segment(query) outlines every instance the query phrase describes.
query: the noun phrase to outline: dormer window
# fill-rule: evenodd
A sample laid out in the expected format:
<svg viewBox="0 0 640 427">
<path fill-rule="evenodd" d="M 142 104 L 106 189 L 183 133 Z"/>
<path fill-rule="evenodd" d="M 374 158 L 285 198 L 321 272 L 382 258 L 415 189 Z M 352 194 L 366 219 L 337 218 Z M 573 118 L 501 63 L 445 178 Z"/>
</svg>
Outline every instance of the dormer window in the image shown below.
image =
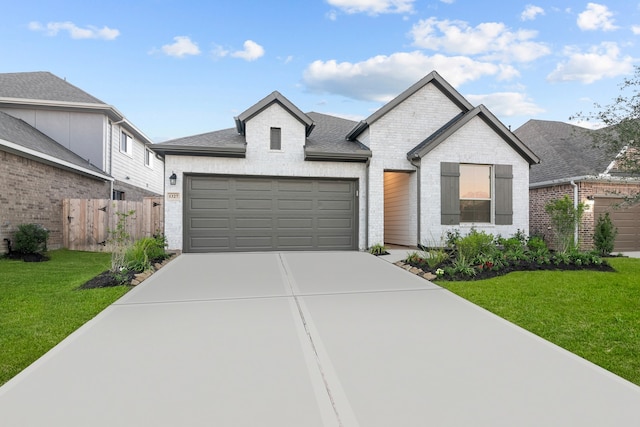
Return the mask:
<svg viewBox="0 0 640 427">
<path fill-rule="evenodd" d="M 271 127 L 270 130 L 270 149 L 273 150 L 281 150 L 281 128 Z"/>
</svg>

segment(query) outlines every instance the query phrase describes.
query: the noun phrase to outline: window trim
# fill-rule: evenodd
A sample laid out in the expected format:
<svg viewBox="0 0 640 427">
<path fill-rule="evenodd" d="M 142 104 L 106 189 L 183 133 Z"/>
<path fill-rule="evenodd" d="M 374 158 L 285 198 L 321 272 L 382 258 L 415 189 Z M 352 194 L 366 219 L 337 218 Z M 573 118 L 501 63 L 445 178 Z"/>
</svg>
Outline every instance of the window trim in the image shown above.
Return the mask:
<svg viewBox="0 0 640 427">
<path fill-rule="evenodd" d="M 144 162 L 145 166 L 151 169 L 153 169 L 153 165 L 154 161 L 153 156 L 154 158 L 154 152 L 148 148 L 146 147 L 145 146 L 144 155 Z"/>
<path fill-rule="evenodd" d="M 463 166 L 480 166 L 489 168 L 489 198 L 467 197 L 462 198 L 461 191 L 461 185 L 459 190 L 460 216 L 460 224 L 494 224 L 494 218 L 495 196 L 494 184 L 495 180 L 494 173 L 495 168 L 494 165 L 475 163 L 460 163 L 460 173 L 459 178 L 461 181 L 463 173 L 462 170 Z M 463 221 L 462 204 L 463 201 L 489 201 L 489 221 Z"/>
<path fill-rule="evenodd" d="M 119 146 L 120 152 L 127 155 L 131 157 L 133 157 L 133 145 L 134 141 L 133 137 L 129 134 L 122 130 L 120 136 Z M 124 144 L 125 148 L 123 151 L 123 145 Z"/>
</svg>

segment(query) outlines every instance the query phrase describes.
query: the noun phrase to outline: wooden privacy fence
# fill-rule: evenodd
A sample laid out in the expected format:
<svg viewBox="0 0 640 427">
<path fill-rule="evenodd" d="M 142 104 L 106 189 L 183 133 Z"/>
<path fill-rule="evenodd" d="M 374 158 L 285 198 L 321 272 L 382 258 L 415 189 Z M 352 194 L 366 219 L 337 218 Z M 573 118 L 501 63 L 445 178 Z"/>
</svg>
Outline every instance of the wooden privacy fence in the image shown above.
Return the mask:
<svg viewBox="0 0 640 427">
<path fill-rule="evenodd" d="M 117 229 L 119 221 L 123 221 L 126 226 L 126 231 L 133 240 L 164 232 L 164 214 L 163 197 L 148 197 L 141 201 L 114 200 L 104 199 L 63 199 L 63 247 L 73 250 L 94 251 L 105 251 L 112 232 Z"/>
</svg>

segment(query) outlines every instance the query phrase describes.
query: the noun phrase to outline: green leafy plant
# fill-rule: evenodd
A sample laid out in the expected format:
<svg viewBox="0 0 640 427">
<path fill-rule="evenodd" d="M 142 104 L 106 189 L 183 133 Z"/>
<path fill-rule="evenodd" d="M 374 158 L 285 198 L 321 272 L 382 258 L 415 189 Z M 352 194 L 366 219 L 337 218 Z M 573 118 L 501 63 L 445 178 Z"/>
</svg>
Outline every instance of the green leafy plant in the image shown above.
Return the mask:
<svg viewBox="0 0 640 427">
<path fill-rule="evenodd" d="M 494 236 L 483 231 L 478 231 L 472 228 L 468 235 L 459 239 L 455 246 L 458 253 L 458 258 L 463 257 L 471 262 L 472 262 L 481 254 L 489 255 L 498 250 L 494 243 Z"/>
<path fill-rule="evenodd" d="M 155 237 L 146 237 L 138 240 L 126 251 L 124 263 L 128 271 L 145 271 L 151 269 L 153 262 L 162 260 L 167 257 L 165 250 L 165 241 L 163 236 L 159 236 Z"/>
<path fill-rule="evenodd" d="M 47 251 L 47 242 L 49 235 L 49 231 L 39 224 L 20 224 L 14 236 L 14 241 L 12 249 L 17 252 L 23 254 L 41 254 Z"/>
<path fill-rule="evenodd" d="M 451 271 L 452 275 L 459 275 L 469 277 L 474 277 L 477 273 L 476 269 L 473 266 L 470 260 L 468 260 L 464 255 L 460 255 L 451 263 Z"/>
<path fill-rule="evenodd" d="M 114 274 L 119 282 L 123 283 L 127 281 L 128 275 L 126 256 L 127 251 L 132 242 L 131 236 L 127 229 L 127 219 L 135 214 L 135 210 L 131 210 L 127 212 L 116 212 L 118 219 L 115 229 L 109 231 L 109 238 L 107 241 L 111 254 L 111 267 L 110 271 Z"/>
<path fill-rule="evenodd" d="M 575 207 L 573 202 L 566 194 L 563 198 L 551 201 L 545 205 L 545 211 L 549 214 L 552 228 L 553 228 L 557 252 L 566 252 L 578 247 L 578 243 L 575 239 L 575 231 L 579 224 L 584 212 L 585 207 L 584 203 L 578 203 Z"/>
<path fill-rule="evenodd" d="M 435 269 L 441 265 L 449 259 L 449 255 L 444 249 L 440 248 L 432 249 L 425 252 L 424 257 L 424 262 L 429 268 L 431 270 Z"/>
<path fill-rule="evenodd" d="M 611 219 L 607 211 L 605 214 L 598 217 L 595 227 L 593 239 L 595 249 L 597 250 L 600 255 L 605 256 L 609 255 L 613 251 L 615 242 L 618 232 Z"/>
<path fill-rule="evenodd" d="M 375 255 L 381 255 L 386 254 L 387 251 L 385 246 L 382 244 L 375 244 L 369 248 L 369 253 Z"/>
</svg>

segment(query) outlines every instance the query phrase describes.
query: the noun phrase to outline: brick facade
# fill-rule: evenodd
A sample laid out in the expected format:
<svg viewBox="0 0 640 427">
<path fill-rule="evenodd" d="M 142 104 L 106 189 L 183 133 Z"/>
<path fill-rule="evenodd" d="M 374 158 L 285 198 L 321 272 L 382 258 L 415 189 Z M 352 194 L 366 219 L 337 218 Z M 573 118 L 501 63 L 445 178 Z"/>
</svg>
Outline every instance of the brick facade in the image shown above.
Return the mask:
<svg viewBox="0 0 640 427">
<path fill-rule="evenodd" d="M 581 249 L 588 250 L 593 248 L 593 237 L 595 225 L 597 218 L 595 218 L 592 198 L 596 196 L 632 196 L 640 192 L 640 184 L 631 182 L 598 179 L 579 181 L 575 183 L 578 187 L 578 201 L 587 204 L 579 229 L 579 241 Z M 572 201 L 574 197 L 574 187 L 568 183 L 530 189 L 529 193 L 530 201 L 530 234 L 543 236 L 548 244 L 553 247 L 554 236 L 551 227 L 549 215 L 545 211 L 545 205 L 550 202 L 561 198 L 567 195 Z"/>
<path fill-rule="evenodd" d="M 13 235 L 19 225 L 26 223 L 39 223 L 50 231 L 48 243 L 48 249 L 56 249 L 62 247 L 62 198 L 110 198 L 110 182 L 94 179 L 10 153 L 0 150 L 0 180 L 2 184 L 0 192 L 0 253 L 5 253 L 7 248 L 6 243 L 3 239 L 13 239 Z"/>
</svg>

